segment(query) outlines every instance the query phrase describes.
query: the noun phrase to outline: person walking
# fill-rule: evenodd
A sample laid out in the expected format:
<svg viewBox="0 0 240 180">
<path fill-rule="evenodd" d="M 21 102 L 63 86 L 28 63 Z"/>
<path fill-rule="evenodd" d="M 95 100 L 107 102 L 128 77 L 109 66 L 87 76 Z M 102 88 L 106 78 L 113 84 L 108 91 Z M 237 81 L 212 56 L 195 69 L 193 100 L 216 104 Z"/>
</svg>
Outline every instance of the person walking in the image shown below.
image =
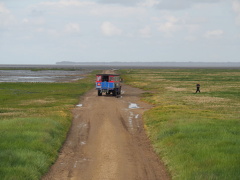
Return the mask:
<svg viewBox="0 0 240 180">
<path fill-rule="evenodd" d="M 196 84 L 196 93 L 199 92 L 200 94 L 200 84 Z"/>
</svg>

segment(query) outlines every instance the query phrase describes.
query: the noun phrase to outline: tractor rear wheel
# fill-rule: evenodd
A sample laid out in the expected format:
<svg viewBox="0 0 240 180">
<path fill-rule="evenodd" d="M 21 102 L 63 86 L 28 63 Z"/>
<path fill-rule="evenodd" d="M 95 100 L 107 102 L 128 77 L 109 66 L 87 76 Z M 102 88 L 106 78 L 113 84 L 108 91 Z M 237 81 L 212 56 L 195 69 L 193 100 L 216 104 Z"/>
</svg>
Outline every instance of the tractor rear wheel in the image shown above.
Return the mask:
<svg viewBox="0 0 240 180">
<path fill-rule="evenodd" d="M 117 92 L 115 88 L 112 92 L 112 95 L 115 96 L 117 95 Z"/>
<path fill-rule="evenodd" d="M 120 88 L 118 90 L 118 95 L 121 95 L 121 85 Z"/>
<path fill-rule="evenodd" d="M 102 94 L 101 90 L 98 90 L 98 96 L 102 96 Z"/>
</svg>

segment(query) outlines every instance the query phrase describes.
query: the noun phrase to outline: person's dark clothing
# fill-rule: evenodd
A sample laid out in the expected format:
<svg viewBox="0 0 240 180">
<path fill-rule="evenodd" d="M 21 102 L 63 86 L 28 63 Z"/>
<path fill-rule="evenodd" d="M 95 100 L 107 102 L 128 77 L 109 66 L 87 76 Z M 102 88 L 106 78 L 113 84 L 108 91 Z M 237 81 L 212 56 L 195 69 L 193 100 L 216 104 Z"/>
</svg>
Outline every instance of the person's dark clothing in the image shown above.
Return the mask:
<svg viewBox="0 0 240 180">
<path fill-rule="evenodd" d="M 196 93 L 199 92 L 200 94 L 200 84 L 197 84 L 196 86 L 197 90 L 196 88 Z"/>
</svg>

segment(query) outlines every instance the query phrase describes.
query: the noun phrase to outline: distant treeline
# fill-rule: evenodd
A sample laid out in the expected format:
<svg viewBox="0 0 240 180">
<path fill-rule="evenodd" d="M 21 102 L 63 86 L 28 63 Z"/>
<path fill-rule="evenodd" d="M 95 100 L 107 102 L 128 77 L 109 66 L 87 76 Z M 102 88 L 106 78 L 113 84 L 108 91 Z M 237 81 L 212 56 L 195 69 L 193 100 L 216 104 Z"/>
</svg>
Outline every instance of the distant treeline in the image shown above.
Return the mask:
<svg viewBox="0 0 240 180">
<path fill-rule="evenodd" d="M 78 62 L 64 61 L 63 61 L 55 63 L 58 65 L 85 65 L 92 66 L 90 65 L 97 66 L 125 66 L 130 67 L 128 66 L 145 67 L 231 67 L 240 68 L 240 62 Z"/>
</svg>

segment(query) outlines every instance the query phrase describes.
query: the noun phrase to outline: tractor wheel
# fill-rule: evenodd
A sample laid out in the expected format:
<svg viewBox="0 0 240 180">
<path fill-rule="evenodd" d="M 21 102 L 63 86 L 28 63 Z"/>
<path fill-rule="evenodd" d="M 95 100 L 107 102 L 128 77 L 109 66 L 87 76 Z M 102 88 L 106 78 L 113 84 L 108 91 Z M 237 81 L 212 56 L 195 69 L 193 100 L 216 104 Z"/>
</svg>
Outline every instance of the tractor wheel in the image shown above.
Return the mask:
<svg viewBox="0 0 240 180">
<path fill-rule="evenodd" d="M 115 88 L 112 92 L 113 96 L 116 96 L 117 94 L 117 92 Z"/>
<path fill-rule="evenodd" d="M 118 90 L 118 95 L 121 95 L 121 86 Z"/>
<path fill-rule="evenodd" d="M 102 96 L 102 94 L 101 90 L 98 90 L 98 96 Z"/>
</svg>

